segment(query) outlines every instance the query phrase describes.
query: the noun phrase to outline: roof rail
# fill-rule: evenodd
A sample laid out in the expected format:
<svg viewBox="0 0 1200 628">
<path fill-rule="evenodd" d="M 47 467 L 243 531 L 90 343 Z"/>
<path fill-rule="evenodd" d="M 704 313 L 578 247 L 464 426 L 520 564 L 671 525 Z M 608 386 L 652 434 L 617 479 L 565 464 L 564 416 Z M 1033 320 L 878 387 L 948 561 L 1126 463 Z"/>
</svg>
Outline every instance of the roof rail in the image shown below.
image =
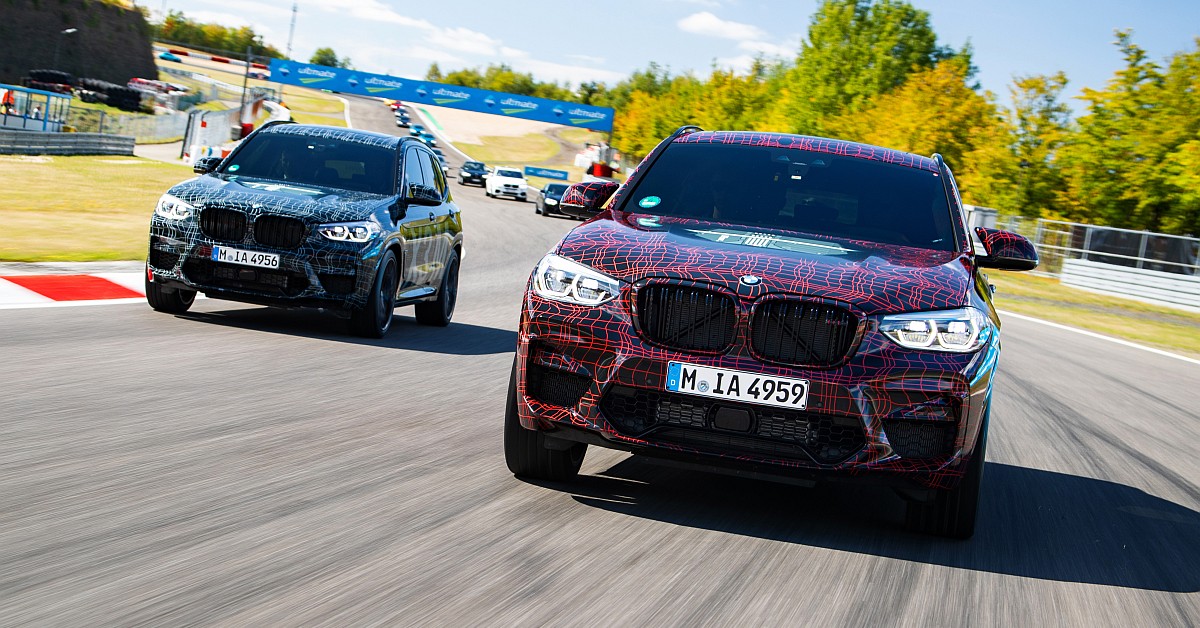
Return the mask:
<svg viewBox="0 0 1200 628">
<path fill-rule="evenodd" d="M 931 157 L 939 167 L 939 170 L 945 169 L 945 163 L 941 154 L 939 153 L 934 153 Z"/>
<path fill-rule="evenodd" d="M 703 131 L 704 129 L 697 125 L 685 125 L 680 127 L 674 132 L 671 135 L 672 138 L 694 132 L 699 131 Z"/>
</svg>

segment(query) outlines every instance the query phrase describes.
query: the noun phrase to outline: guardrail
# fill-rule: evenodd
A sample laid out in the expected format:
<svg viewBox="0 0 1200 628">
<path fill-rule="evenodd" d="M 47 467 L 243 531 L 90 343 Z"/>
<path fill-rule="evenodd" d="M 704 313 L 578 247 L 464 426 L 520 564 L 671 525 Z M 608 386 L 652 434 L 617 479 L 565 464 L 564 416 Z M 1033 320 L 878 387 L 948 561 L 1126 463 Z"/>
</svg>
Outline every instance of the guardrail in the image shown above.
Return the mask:
<svg viewBox="0 0 1200 628">
<path fill-rule="evenodd" d="M 1108 293 L 1114 293 L 1143 300 L 1200 309 L 1200 276 L 1191 276 L 1159 271 L 1131 268 L 1081 259 L 1063 260 L 1060 279 L 1063 284 Z"/>
<path fill-rule="evenodd" d="M 0 130 L 0 154 L 20 155 L 134 155 L 135 138 L 131 137 L 93 133 L 58 133 Z"/>
</svg>

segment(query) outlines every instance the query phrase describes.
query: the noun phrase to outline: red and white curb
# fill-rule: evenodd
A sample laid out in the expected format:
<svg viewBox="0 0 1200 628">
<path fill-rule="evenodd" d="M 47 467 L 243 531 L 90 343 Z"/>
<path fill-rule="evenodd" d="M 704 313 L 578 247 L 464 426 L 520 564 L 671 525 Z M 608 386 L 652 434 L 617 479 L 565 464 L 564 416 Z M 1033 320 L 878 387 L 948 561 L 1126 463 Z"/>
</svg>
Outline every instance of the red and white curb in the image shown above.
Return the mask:
<svg viewBox="0 0 1200 628">
<path fill-rule="evenodd" d="M 144 274 L 135 272 L 113 272 L 85 274 L 24 274 L 0 276 L 0 309 L 44 308 L 127 303 L 145 303 L 144 288 Z"/>
</svg>

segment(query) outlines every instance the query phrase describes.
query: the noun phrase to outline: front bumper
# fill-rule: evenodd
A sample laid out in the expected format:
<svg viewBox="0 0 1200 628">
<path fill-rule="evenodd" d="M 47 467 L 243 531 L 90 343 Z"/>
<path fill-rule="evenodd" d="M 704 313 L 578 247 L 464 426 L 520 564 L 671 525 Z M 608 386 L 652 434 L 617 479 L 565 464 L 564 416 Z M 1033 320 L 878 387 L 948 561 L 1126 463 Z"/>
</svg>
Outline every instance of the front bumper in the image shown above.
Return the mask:
<svg viewBox="0 0 1200 628">
<path fill-rule="evenodd" d="M 522 426 L 559 438 L 721 469 L 815 481 L 854 478 L 921 489 L 954 488 L 965 471 L 979 436 L 998 352 L 997 340 L 972 355 L 911 351 L 896 346 L 866 323 L 859 344 L 848 362 L 829 368 L 807 368 L 767 363 L 752 355 L 743 320 L 732 348 L 719 355 L 677 351 L 647 341 L 635 330 L 629 286 L 620 298 L 595 308 L 543 299 L 527 289 L 517 346 L 517 403 Z M 723 401 L 665 391 L 667 365 L 673 361 L 811 381 L 807 408 L 802 411 Z M 717 413 L 732 410 L 750 418 L 749 424 L 723 430 Z"/>
<path fill-rule="evenodd" d="M 204 236 L 193 223 L 168 222 L 156 216 L 151 223 L 148 258 L 148 275 L 153 281 L 172 287 L 198 291 L 214 298 L 277 306 L 314 307 L 348 311 L 365 306 L 374 275 L 374 263 L 378 253 L 377 244 L 318 241 L 311 236 L 295 249 L 281 249 L 262 246 L 249 241 L 229 242 L 213 240 Z M 264 268 L 218 262 L 213 259 L 213 246 L 224 246 L 257 252 L 272 253 L 280 255 L 279 268 Z"/>
</svg>

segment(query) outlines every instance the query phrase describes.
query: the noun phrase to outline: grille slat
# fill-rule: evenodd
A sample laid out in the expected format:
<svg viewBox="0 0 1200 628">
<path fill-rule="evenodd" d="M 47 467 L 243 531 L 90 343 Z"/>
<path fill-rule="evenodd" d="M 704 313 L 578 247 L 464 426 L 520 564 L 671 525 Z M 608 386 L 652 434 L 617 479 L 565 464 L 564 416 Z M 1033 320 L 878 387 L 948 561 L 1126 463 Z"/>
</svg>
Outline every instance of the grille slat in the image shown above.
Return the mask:
<svg viewBox="0 0 1200 628">
<path fill-rule="evenodd" d="M 811 366 L 831 366 L 842 360 L 849 353 L 858 325 L 858 317 L 842 307 L 818 302 L 777 299 L 761 303 L 756 309 L 752 321 L 751 341 L 755 352 L 766 359 L 791 364 Z"/>
<path fill-rule="evenodd" d="M 735 304 L 730 297 L 706 289 L 672 285 L 650 285 L 639 289 L 639 325 L 644 334 L 654 341 L 675 348 L 688 351 L 723 351 L 733 343 L 736 318 Z"/>
<path fill-rule="evenodd" d="M 206 207 L 200 211 L 200 223 L 201 231 L 208 237 L 215 240 L 238 242 L 244 240 L 247 230 L 247 216 L 242 212 L 221 207 Z"/>
<path fill-rule="evenodd" d="M 303 242 L 305 230 L 305 224 L 300 220 L 293 218 L 271 215 L 264 215 L 257 218 L 254 223 L 254 239 L 261 245 L 284 248 L 295 248 Z"/>
</svg>

